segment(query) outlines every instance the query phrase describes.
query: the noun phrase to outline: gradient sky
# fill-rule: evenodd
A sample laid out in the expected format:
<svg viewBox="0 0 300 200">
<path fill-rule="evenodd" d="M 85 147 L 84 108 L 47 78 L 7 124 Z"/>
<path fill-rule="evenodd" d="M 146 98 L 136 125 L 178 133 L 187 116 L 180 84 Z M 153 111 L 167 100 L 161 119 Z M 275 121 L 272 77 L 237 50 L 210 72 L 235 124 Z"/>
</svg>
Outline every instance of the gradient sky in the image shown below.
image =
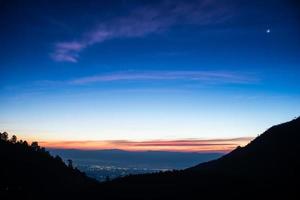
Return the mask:
<svg viewBox="0 0 300 200">
<path fill-rule="evenodd" d="M 215 0 L 173 1 L 166 0 L 158 1 L 125 0 L 115 1 L 54 1 L 42 0 L 17 1 L 0 1 L 0 111 L 0 129 L 29 140 L 38 140 L 49 146 L 86 147 L 87 143 L 95 148 L 122 147 L 130 145 L 136 147 L 135 142 L 141 140 L 143 149 L 152 149 L 158 146 L 169 150 L 179 146 L 183 150 L 197 146 L 207 146 L 205 141 L 210 140 L 210 144 L 222 143 L 224 139 L 230 144 L 240 144 L 250 137 L 256 136 L 272 125 L 292 119 L 300 115 L 300 17 L 299 2 L 292 0 L 269 0 L 255 1 L 237 0 L 219 1 Z M 186 140 L 194 144 L 185 145 Z"/>
</svg>

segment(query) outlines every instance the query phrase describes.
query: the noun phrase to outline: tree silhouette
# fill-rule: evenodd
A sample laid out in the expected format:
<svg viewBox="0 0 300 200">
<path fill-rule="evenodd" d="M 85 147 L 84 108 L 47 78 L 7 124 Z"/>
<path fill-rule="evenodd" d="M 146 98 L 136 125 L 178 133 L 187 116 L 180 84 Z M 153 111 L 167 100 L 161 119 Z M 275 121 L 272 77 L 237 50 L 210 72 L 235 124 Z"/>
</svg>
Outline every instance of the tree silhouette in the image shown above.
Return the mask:
<svg viewBox="0 0 300 200">
<path fill-rule="evenodd" d="M 219 159 L 200 164 L 188 169 L 140 175 L 131 175 L 113 180 L 100 183 L 94 182 L 78 170 L 73 168 L 73 163 L 70 159 L 65 163 L 58 157 L 54 158 L 50 155 L 46 155 L 36 142 L 29 146 L 25 146 L 18 142 L 14 144 L 9 140 L 4 141 L 2 132 L 0 143 L 0 199 L 25 199 L 38 200 L 41 196 L 45 199 L 91 199 L 101 195 L 102 199 L 143 199 L 147 200 L 154 199 L 158 200 L 163 199 L 233 199 L 299 199 L 299 189 L 296 183 L 300 178 L 299 168 L 300 164 L 299 156 L 300 148 L 299 144 L 300 117 L 292 121 L 272 127 L 244 147 L 239 147 Z M 39 149 L 37 152 L 32 149 Z"/>
<path fill-rule="evenodd" d="M 39 143 L 35 141 L 31 143 L 31 148 L 36 151 L 38 151 L 40 148 L 38 144 Z"/>
<path fill-rule="evenodd" d="M 45 148 L 43 147 L 41 147 L 40 150 L 40 152 L 45 153 L 47 152 Z"/>
<path fill-rule="evenodd" d="M 69 167 L 67 167 L 66 163 L 59 157 L 54 158 L 45 148 L 39 146 L 37 142 L 33 142 L 29 147 L 26 141 L 17 141 L 17 137 L 13 136 L 8 140 L 8 134 L 0 133 L 1 138 L 0 143 L 0 199 L 14 199 L 35 200 L 39 199 L 42 195 L 44 200 L 61 199 L 83 199 L 90 186 L 96 186 L 97 182 L 89 178 L 83 173 L 77 170 L 72 167 L 72 162 L 69 161 Z"/>
<path fill-rule="evenodd" d="M 73 168 L 73 161 L 70 159 L 68 159 L 67 162 L 68 162 L 68 166 L 69 168 Z"/>
<path fill-rule="evenodd" d="M 0 137 L 1 135 L 0 139 L 1 137 L 1 140 L 7 141 L 8 139 L 8 133 L 7 132 L 2 132 L 4 133 L 1 133 Z"/>
<path fill-rule="evenodd" d="M 57 155 L 56 155 L 54 159 L 61 163 L 63 163 L 63 161 L 61 157 Z"/>
<path fill-rule="evenodd" d="M 13 135 L 10 140 L 10 142 L 14 144 L 17 143 L 17 137 L 14 135 Z"/>
<path fill-rule="evenodd" d="M 27 147 L 28 145 L 28 143 L 25 139 L 22 144 Z"/>
</svg>

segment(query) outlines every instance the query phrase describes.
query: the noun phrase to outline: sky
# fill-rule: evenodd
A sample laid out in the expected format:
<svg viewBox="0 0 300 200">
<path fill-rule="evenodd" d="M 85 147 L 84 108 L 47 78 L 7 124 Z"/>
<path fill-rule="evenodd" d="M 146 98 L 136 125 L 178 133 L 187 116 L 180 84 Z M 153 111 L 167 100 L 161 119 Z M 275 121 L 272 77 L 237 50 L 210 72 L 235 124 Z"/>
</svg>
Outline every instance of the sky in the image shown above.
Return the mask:
<svg viewBox="0 0 300 200">
<path fill-rule="evenodd" d="M 16 0 L 0 1 L 0 99 L 0 130 L 30 141 L 37 140 L 48 147 L 95 149 L 118 148 L 132 150 L 228 151 L 238 145 L 243 145 L 273 125 L 290 120 L 298 116 L 300 112 L 300 4 L 295 0 L 264 0 L 260 1 L 232 0 L 221 1 L 213 0 L 168 0 L 154 1 L 132 0 L 98 1 L 86 0 L 66 1 L 30 0 L 26 1 Z"/>
</svg>

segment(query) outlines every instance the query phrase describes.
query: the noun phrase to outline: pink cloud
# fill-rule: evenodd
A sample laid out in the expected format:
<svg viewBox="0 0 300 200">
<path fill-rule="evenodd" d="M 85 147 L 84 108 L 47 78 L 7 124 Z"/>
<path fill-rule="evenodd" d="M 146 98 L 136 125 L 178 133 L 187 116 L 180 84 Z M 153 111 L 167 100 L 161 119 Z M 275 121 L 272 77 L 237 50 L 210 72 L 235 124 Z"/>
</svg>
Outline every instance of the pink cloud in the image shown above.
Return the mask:
<svg viewBox="0 0 300 200">
<path fill-rule="evenodd" d="M 141 141 L 119 140 L 113 140 L 91 141 L 45 141 L 39 142 L 41 145 L 50 148 L 63 148 L 68 149 L 72 148 L 79 149 L 119 149 L 131 151 L 140 151 L 155 150 L 172 151 L 195 152 L 227 152 L 232 150 L 238 146 L 243 146 L 250 142 L 254 138 L 247 137 L 242 138 L 220 139 L 203 140 L 199 139 L 170 140 L 157 140 Z"/>
</svg>

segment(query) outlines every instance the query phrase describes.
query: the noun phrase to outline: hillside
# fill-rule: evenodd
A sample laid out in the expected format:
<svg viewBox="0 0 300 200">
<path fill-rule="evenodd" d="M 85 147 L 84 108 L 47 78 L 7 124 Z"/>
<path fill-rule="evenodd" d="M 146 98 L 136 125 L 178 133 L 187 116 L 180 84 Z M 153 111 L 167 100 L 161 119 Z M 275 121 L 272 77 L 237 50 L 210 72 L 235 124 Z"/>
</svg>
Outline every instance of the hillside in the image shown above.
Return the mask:
<svg viewBox="0 0 300 200">
<path fill-rule="evenodd" d="M 300 118 L 298 118 L 289 122 L 274 126 L 262 134 L 243 148 L 239 147 L 230 153 L 216 160 L 201 164 L 185 170 L 148 175 L 131 176 L 104 184 L 103 187 L 103 193 L 107 193 L 109 198 L 142 199 L 201 199 L 201 197 L 210 199 L 225 198 L 237 198 L 241 199 L 250 198 L 273 198 L 280 197 L 284 199 L 297 199 L 300 197 L 297 184 L 299 180 L 300 159 L 299 154 Z"/>
<path fill-rule="evenodd" d="M 13 138 L 9 141 L 1 139 L 0 144 L 1 167 L 0 172 L 0 199 L 12 199 L 16 197 L 23 199 L 71 199 L 174 199 L 260 199 L 264 198 L 300 199 L 298 187 L 300 163 L 299 151 L 300 147 L 298 143 L 300 134 L 300 117 L 289 122 L 274 126 L 269 129 L 244 147 L 239 147 L 230 153 L 216 160 L 200 164 L 185 170 L 163 172 L 159 173 L 129 176 L 100 184 L 88 178 L 82 173 L 70 166 L 66 166 L 59 157 L 53 158 L 48 152 L 34 144 L 30 146 L 23 142 L 16 142 Z"/>
<path fill-rule="evenodd" d="M 251 172 L 260 173 L 264 175 L 270 174 L 270 176 L 274 176 L 275 171 L 278 176 L 283 174 L 285 176 L 289 173 L 293 174 L 294 172 L 298 171 L 300 146 L 299 144 L 300 134 L 300 118 L 272 127 L 252 141 L 243 148 L 239 147 L 230 153 L 214 161 L 197 165 L 187 170 L 202 170 L 209 169 L 220 168 L 229 173 L 242 173 Z"/>
<path fill-rule="evenodd" d="M 26 141 L 16 141 L 16 137 L 9 140 L 8 141 L 6 133 L 1 133 L 0 148 L 0 199 L 37 199 L 42 197 L 44 199 L 62 198 L 69 197 L 69 198 L 80 195 L 86 192 L 88 188 L 93 188 L 97 182 L 87 177 L 81 172 L 71 166 L 67 166 L 60 157 L 53 157 L 43 148 L 39 147 L 36 141 L 29 146 Z"/>
</svg>

